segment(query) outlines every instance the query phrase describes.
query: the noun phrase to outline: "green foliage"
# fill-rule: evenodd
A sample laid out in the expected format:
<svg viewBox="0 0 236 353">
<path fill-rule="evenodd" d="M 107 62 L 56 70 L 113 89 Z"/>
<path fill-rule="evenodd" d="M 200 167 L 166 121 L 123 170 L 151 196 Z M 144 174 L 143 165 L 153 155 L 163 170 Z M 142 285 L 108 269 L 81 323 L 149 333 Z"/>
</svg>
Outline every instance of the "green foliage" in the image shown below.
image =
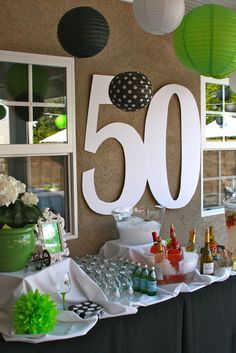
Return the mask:
<svg viewBox="0 0 236 353">
<path fill-rule="evenodd" d="M 6 224 L 12 228 L 17 228 L 22 227 L 29 224 L 36 224 L 39 217 L 43 216 L 42 215 L 40 208 L 36 205 L 28 206 L 24 204 L 21 200 L 17 199 L 13 205 L 13 203 L 8 206 L 1 206 L 0 209 L 0 228 L 2 228 L 4 224 Z"/>
<path fill-rule="evenodd" d="M 37 288 L 35 292 L 31 291 L 26 294 L 19 297 L 15 304 L 13 308 L 13 322 L 14 328 L 17 334 L 38 334 L 47 333 L 53 329 L 56 323 L 56 317 L 58 313 L 55 302 L 51 298 L 48 294 L 41 294 Z"/>
<path fill-rule="evenodd" d="M 50 118 L 47 116 L 42 116 L 38 121 L 38 122 L 35 128 L 34 129 L 34 135 L 33 140 L 34 144 L 38 144 L 42 140 L 45 138 L 54 134 L 60 130 L 56 128 L 55 123 L 55 119 Z"/>
</svg>

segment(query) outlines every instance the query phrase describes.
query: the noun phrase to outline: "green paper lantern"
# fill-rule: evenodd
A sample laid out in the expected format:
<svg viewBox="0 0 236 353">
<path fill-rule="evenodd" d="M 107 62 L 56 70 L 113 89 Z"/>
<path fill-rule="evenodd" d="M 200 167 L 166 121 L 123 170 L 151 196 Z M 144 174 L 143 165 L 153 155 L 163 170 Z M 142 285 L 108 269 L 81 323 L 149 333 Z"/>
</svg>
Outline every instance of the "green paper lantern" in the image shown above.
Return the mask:
<svg viewBox="0 0 236 353">
<path fill-rule="evenodd" d="M 219 79 L 227 77 L 236 69 L 236 12 L 224 6 L 212 4 L 207 4 L 195 8 L 184 16 L 183 20 L 175 32 L 174 37 L 174 45 L 177 56 L 182 64 L 191 70 L 202 75 L 213 77 Z"/>
<path fill-rule="evenodd" d="M 58 129 L 65 129 L 67 125 L 67 119 L 66 115 L 62 114 L 58 116 L 57 117 L 55 120 L 55 124 Z"/>
<path fill-rule="evenodd" d="M 6 117 L 7 111 L 4 105 L 0 105 L 0 120 L 4 119 Z"/>
</svg>

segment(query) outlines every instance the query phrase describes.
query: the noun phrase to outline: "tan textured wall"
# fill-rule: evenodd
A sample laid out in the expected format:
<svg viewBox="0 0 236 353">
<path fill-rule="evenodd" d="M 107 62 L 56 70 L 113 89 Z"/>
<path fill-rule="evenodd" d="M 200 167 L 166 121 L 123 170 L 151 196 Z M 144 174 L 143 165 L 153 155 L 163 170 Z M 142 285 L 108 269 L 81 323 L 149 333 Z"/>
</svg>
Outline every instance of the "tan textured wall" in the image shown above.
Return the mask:
<svg viewBox="0 0 236 353">
<path fill-rule="evenodd" d="M 99 149 L 95 156 L 83 151 L 86 119 L 91 82 L 93 74 L 102 74 L 115 75 L 120 72 L 138 70 L 144 72 L 152 82 L 155 91 L 164 85 L 174 83 L 186 86 L 194 95 L 198 104 L 200 97 L 200 78 L 180 65 L 175 56 L 171 35 L 157 36 L 143 32 L 134 21 L 131 5 L 117 0 L 6 0 L 1 8 L 0 31 L 0 49 L 5 50 L 65 56 L 70 56 L 62 48 L 57 39 L 56 33 L 58 21 L 65 12 L 76 6 L 92 6 L 101 12 L 106 18 L 110 27 L 110 36 L 109 41 L 105 49 L 93 58 L 75 59 L 76 71 L 76 108 L 77 130 L 79 218 L 79 238 L 68 243 L 73 255 L 77 254 L 96 253 L 102 244 L 107 240 L 116 238 L 118 235 L 111 216 L 104 216 L 96 214 L 90 210 L 83 198 L 81 188 L 81 178 L 82 172 L 95 166 L 96 186 L 99 196 L 108 202 L 117 198 L 122 185 L 124 168 L 122 149 L 115 140 L 107 140 Z M 167 210 L 161 234 L 165 237 L 168 233 L 169 224 L 174 223 L 181 241 L 185 243 L 188 236 L 188 232 L 191 227 L 196 227 L 200 244 L 206 227 L 211 224 L 215 225 L 217 238 L 224 242 L 225 227 L 223 216 L 211 218 L 201 218 L 200 211 L 200 184 L 190 204 L 180 210 Z M 168 126 L 168 147 L 167 151 L 169 184 L 173 196 L 177 195 L 179 181 L 180 159 L 180 132 L 178 103 L 172 99 L 169 111 Z M 143 132 L 146 110 L 135 113 L 123 113 L 114 107 L 110 106 L 99 109 L 103 116 L 99 121 L 99 128 L 110 122 L 118 121 L 130 124 L 143 136 Z M 139 203 L 144 205 L 154 204 L 155 201 L 147 188 Z M 192 178 L 190 169 L 188 178 Z"/>
</svg>

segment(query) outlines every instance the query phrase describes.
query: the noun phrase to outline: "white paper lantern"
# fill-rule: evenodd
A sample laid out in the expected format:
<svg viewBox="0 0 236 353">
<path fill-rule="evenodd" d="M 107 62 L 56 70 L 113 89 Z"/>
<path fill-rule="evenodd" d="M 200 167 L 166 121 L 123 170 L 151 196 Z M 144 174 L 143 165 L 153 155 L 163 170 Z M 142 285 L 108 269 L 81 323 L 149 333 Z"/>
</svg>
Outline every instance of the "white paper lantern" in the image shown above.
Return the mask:
<svg viewBox="0 0 236 353">
<path fill-rule="evenodd" d="M 185 12 L 185 5 L 184 0 L 133 0 L 133 9 L 135 18 L 137 22 L 143 30 L 150 33 L 155 34 L 163 35 L 171 32 L 175 30 L 181 22 Z"/>
<path fill-rule="evenodd" d="M 236 92 L 236 70 L 229 78 L 229 85 L 230 87 L 233 92 Z"/>
</svg>

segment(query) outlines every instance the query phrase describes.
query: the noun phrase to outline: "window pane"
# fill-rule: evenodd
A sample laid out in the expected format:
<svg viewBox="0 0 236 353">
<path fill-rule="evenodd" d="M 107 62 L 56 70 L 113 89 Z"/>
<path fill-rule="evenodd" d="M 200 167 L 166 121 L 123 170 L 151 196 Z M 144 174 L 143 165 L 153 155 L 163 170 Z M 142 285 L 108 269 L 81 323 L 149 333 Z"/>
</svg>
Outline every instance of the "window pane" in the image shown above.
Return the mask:
<svg viewBox="0 0 236 353">
<path fill-rule="evenodd" d="M 37 108 L 39 107 L 33 109 L 34 115 L 34 123 L 32 124 L 33 128 L 33 144 L 42 143 L 67 143 L 67 119 L 64 108 Z"/>
<path fill-rule="evenodd" d="M 231 86 L 225 86 L 225 111 L 227 112 L 231 112 L 236 113 L 236 93 L 231 90 L 230 87 Z"/>
<path fill-rule="evenodd" d="M 221 151 L 221 167 L 222 175 L 225 176 L 236 176 L 236 151 L 232 150 L 229 151 Z"/>
<path fill-rule="evenodd" d="M 52 102 L 56 99 L 60 98 L 61 102 L 63 101 L 65 104 L 66 90 L 66 68 L 45 66 L 33 65 L 32 69 L 33 79 L 33 92 L 37 95 L 34 100 L 36 102 Z"/>
<path fill-rule="evenodd" d="M 24 64 L 5 62 L 0 62 L 0 99 L 12 101 L 28 101 L 28 65 Z"/>
<path fill-rule="evenodd" d="M 223 108 L 222 103 L 223 89 L 223 85 L 208 83 L 206 85 L 206 111 L 222 111 Z"/>
<path fill-rule="evenodd" d="M 219 206 L 220 202 L 219 201 L 219 185 L 217 180 L 213 180 L 209 181 L 204 181 L 203 187 L 204 191 L 203 205 L 205 210 L 214 208 Z"/>
<path fill-rule="evenodd" d="M 27 185 L 27 190 L 36 193 L 39 199 L 39 207 L 42 209 L 49 207 L 54 213 L 58 213 L 65 219 L 66 225 L 66 231 L 69 232 L 69 226 L 70 228 L 68 211 L 69 205 L 68 193 L 69 191 L 67 170 L 68 171 L 68 156 L 41 156 L 37 157 L 18 157 L 0 158 L 0 167 L 4 174 L 10 175 L 21 181 Z"/>
<path fill-rule="evenodd" d="M 203 158 L 203 174 L 204 178 L 214 177 L 218 177 L 219 165 L 218 151 L 204 151 Z"/>
</svg>

